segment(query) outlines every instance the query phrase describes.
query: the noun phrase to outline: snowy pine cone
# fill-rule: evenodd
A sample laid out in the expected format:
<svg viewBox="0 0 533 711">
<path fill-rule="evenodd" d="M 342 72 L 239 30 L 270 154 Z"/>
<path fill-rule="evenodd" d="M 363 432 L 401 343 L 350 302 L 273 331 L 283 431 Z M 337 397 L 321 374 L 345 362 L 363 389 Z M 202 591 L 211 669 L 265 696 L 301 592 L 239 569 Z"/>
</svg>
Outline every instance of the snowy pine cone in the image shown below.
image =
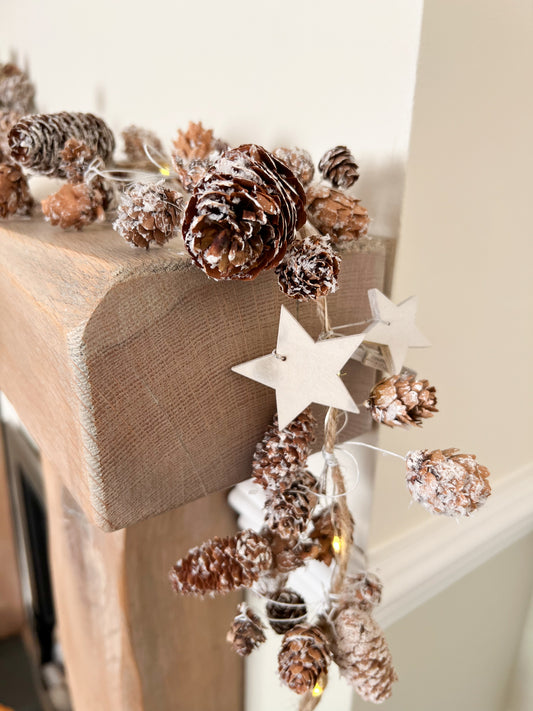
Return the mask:
<svg viewBox="0 0 533 711">
<path fill-rule="evenodd" d="M 340 260 L 332 248 L 328 236 L 324 237 L 315 234 L 296 238 L 290 246 L 283 260 L 276 269 L 280 288 L 286 295 L 299 301 L 305 301 L 316 300 L 336 291 Z"/>
<path fill-rule="evenodd" d="M 27 74 L 13 63 L 0 64 L 0 111 L 8 111 L 15 112 L 21 115 L 30 113 L 35 110 L 35 88 Z"/>
<path fill-rule="evenodd" d="M 359 177 L 358 167 L 352 154 L 346 146 L 337 146 L 325 152 L 319 163 L 319 169 L 324 177 L 336 188 L 348 188 L 352 186 Z"/>
<path fill-rule="evenodd" d="M 30 214 L 33 206 L 33 199 L 30 192 L 27 180 L 19 166 L 0 163 L 0 218 L 6 218 L 12 216 L 26 216 Z"/>
<path fill-rule="evenodd" d="M 281 681 L 298 694 L 303 694 L 313 689 L 321 676 L 326 674 L 331 656 L 328 642 L 326 636 L 318 626 L 297 625 L 284 635 L 278 657 L 278 668 Z"/>
<path fill-rule="evenodd" d="M 227 642 L 230 643 L 234 651 L 241 656 L 248 656 L 261 644 L 266 641 L 266 637 L 264 633 L 264 626 L 259 617 L 244 602 L 239 605 L 237 614 L 234 619 L 226 637 Z"/>
<path fill-rule="evenodd" d="M 274 155 L 286 165 L 291 170 L 305 188 L 311 182 L 314 176 L 314 165 L 311 156 L 306 150 L 298 148 L 285 148 L 281 147 L 274 150 Z"/>
<path fill-rule="evenodd" d="M 366 407 L 371 409 L 372 418 L 377 422 L 385 424 L 391 427 L 412 424 L 420 426 L 423 419 L 432 417 L 434 412 L 438 412 L 436 407 L 437 401 L 435 388 L 426 380 L 417 381 L 413 375 L 394 375 L 381 381 L 374 386 L 366 403 Z"/>
</svg>

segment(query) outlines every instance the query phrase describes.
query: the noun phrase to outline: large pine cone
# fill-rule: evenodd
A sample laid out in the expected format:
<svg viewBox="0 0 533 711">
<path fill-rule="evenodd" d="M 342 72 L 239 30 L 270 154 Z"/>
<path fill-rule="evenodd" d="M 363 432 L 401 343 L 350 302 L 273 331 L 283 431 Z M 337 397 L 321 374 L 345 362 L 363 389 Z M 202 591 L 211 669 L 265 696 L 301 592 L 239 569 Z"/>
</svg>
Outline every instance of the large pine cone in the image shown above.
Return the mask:
<svg viewBox="0 0 533 711">
<path fill-rule="evenodd" d="M 251 586 L 264 573 L 272 567 L 272 554 L 268 540 L 251 530 L 245 530 L 232 537 L 221 538 L 215 537 L 201 545 L 190 550 L 187 555 L 175 564 L 169 574 L 171 585 L 177 593 L 192 595 L 201 595 L 223 593 Z"/>
<path fill-rule="evenodd" d="M 346 146 L 337 146 L 325 152 L 319 163 L 319 169 L 324 177 L 331 182 L 335 188 L 348 188 L 352 186 L 359 177 L 358 167 L 352 154 Z"/>
<path fill-rule="evenodd" d="M 316 421 L 312 414 L 311 409 L 307 408 L 284 428 L 280 431 L 278 427 L 278 421 L 276 415 L 273 423 L 266 431 L 262 441 L 256 445 L 252 465 L 254 481 L 267 489 L 282 490 L 291 485 L 296 478 L 301 478 L 301 472 L 310 453 L 316 427 Z"/>
<path fill-rule="evenodd" d="M 391 427 L 412 424 L 420 426 L 423 419 L 432 417 L 434 412 L 438 412 L 437 406 L 436 389 L 426 380 L 417 381 L 413 375 L 394 375 L 381 381 L 374 386 L 366 403 L 366 407 L 371 409 L 372 418 L 377 422 L 385 424 Z"/>
<path fill-rule="evenodd" d="M 266 641 L 266 637 L 264 633 L 264 626 L 259 617 L 243 601 L 238 608 L 238 613 L 234 619 L 230 628 L 227 634 L 226 639 L 231 645 L 234 651 L 241 656 L 247 656 L 253 652 L 258 646 Z"/>
<path fill-rule="evenodd" d="M 274 631 L 279 634 L 284 634 L 289 630 L 293 628 L 296 624 L 304 622 L 307 614 L 307 610 L 305 600 L 295 591 L 289 588 L 285 588 L 274 593 L 269 596 L 269 601 L 266 606 L 266 612 L 269 624 Z"/>
<path fill-rule="evenodd" d="M 314 176 L 314 166 L 313 161 L 309 153 L 305 150 L 298 148 L 287 148 L 281 147 L 274 150 L 274 155 L 286 165 L 291 170 L 301 183 L 305 187 L 310 184 Z"/>
<path fill-rule="evenodd" d="M 0 163 L 0 218 L 5 218 L 16 215 L 19 216 L 26 216 L 30 214 L 33 206 L 33 199 L 30 193 L 28 183 L 20 167 L 12 164 L 4 164 Z"/>
<path fill-rule="evenodd" d="M 326 186 L 312 185 L 307 192 L 307 212 L 309 220 L 322 235 L 329 235 L 334 243 L 343 243 L 358 239 L 367 233 L 369 221 L 367 209 L 360 205 L 359 201 L 340 191 Z"/>
<path fill-rule="evenodd" d="M 455 454 L 460 450 L 453 448 L 432 451 L 420 450 L 408 452 L 406 457 L 407 467 L 407 485 L 413 498 L 431 512 L 452 516 L 467 516 L 481 506 L 492 492 L 488 479 L 490 474 L 488 468 L 477 463 L 475 455 L 463 454 Z"/>
<path fill-rule="evenodd" d="M 113 224 L 113 228 L 123 237 L 135 246 L 148 249 L 151 243 L 162 245 L 178 234 L 180 224 L 183 212 L 183 199 L 178 192 L 166 188 L 161 184 L 149 184 L 135 183 L 126 188 L 121 197 L 117 217 Z"/>
<path fill-rule="evenodd" d="M 35 88 L 33 84 L 26 73 L 14 64 L 10 63 L 0 66 L 0 111 L 11 111 L 22 115 L 35 111 Z"/>
<path fill-rule="evenodd" d="M 326 674 L 330 659 L 330 652 L 328 642 L 324 634 L 318 626 L 298 625 L 284 635 L 278 657 L 278 668 L 281 681 L 298 694 L 303 694 L 313 689 L 321 676 Z"/>
<path fill-rule="evenodd" d="M 336 291 L 340 260 L 333 250 L 328 238 L 317 235 L 308 235 L 302 238 L 296 238 L 290 246 L 283 260 L 276 269 L 280 288 L 286 295 L 299 301 L 305 301 L 316 300 Z"/>
<path fill-rule="evenodd" d="M 289 487 L 283 491 L 277 492 L 268 497 L 265 503 L 265 523 L 275 535 L 287 540 L 291 540 L 296 543 L 300 535 L 306 528 L 317 500 L 316 494 L 312 490 L 296 481 Z"/>
<path fill-rule="evenodd" d="M 54 177 L 66 177 L 62 165 L 61 151 L 71 137 L 83 142 L 105 162 L 111 157 L 115 146 L 113 133 L 102 119 L 88 113 L 77 113 L 61 112 L 54 114 L 36 114 L 23 117 L 10 130 L 8 139 L 13 160 L 33 172 Z"/>
<path fill-rule="evenodd" d="M 341 674 L 364 700 L 376 703 L 381 703 L 391 696 L 393 683 L 397 679 L 388 645 L 380 628 L 367 610 L 360 609 L 356 606 L 350 606 L 342 609 L 335 619 L 335 643 L 333 651 L 333 658 L 339 668 Z"/>
<path fill-rule="evenodd" d="M 196 187 L 186 209 L 183 230 L 185 244 L 195 263 L 213 279 L 254 279 L 262 270 L 277 267 L 295 233 L 305 222 L 305 195 L 299 182 L 286 166 L 263 148 L 255 145 L 245 145 L 227 151 L 216 161 Z"/>
</svg>

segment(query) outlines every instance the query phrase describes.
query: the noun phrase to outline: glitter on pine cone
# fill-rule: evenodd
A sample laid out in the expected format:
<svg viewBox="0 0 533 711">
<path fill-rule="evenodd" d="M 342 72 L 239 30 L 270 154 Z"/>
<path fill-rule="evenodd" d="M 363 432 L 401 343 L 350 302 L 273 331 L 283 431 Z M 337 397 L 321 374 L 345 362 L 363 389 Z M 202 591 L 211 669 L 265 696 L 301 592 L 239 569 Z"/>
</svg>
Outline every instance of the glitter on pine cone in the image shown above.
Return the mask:
<svg viewBox="0 0 533 711">
<path fill-rule="evenodd" d="M 274 155 L 286 165 L 291 170 L 301 183 L 305 187 L 310 184 L 314 176 L 315 170 L 313 161 L 310 154 L 306 150 L 298 148 L 288 148 L 280 147 L 273 151 Z"/>
<path fill-rule="evenodd" d="M 292 541 L 296 544 L 300 536 L 306 528 L 317 501 L 317 495 L 306 486 L 296 481 L 283 491 L 275 492 L 268 496 L 264 506 L 265 512 L 265 524 L 273 533 L 284 539 Z"/>
<path fill-rule="evenodd" d="M 258 647 L 267 640 L 264 631 L 265 627 L 258 616 L 244 602 L 239 605 L 237 614 L 234 619 L 226 637 L 227 642 L 231 645 L 234 651 L 241 656 L 248 656 Z"/>
<path fill-rule="evenodd" d="M 278 427 L 277 415 L 272 425 L 268 427 L 261 442 L 257 444 L 253 457 L 252 467 L 254 481 L 266 489 L 282 490 L 290 486 L 296 478 L 301 477 L 301 471 L 304 467 L 311 450 L 317 423 L 309 407 L 280 431 Z"/>
<path fill-rule="evenodd" d="M 335 253 L 328 238 L 317 235 L 307 235 L 302 238 L 296 238 L 291 244 L 283 260 L 276 269 L 280 288 L 286 295 L 299 301 L 309 301 L 318 299 L 336 291 L 340 263 L 340 259 Z"/>
<path fill-rule="evenodd" d="M 381 703 L 391 696 L 392 685 L 398 678 L 393 666 L 390 651 L 382 631 L 369 612 L 356 606 L 348 606 L 341 609 L 334 620 L 335 638 L 333 658 L 339 668 L 340 673 L 364 700 L 375 703 Z"/>
<path fill-rule="evenodd" d="M 195 548 L 191 549 L 185 557 L 177 561 L 169 573 L 170 582 L 176 593 L 199 596 L 221 594 L 250 586 L 272 567 L 273 558 L 268 540 L 248 528 L 231 537 L 222 538 L 216 537 Z"/>
<path fill-rule="evenodd" d="M 29 188 L 27 180 L 19 166 L 8 164 L 0 163 L 0 218 L 5 218 L 13 216 L 27 216 L 31 214 L 32 208 L 34 203 Z"/>
<path fill-rule="evenodd" d="M 321 676 L 326 674 L 331 657 L 328 641 L 321 629 L 317 626 L 297 625 L 292 629 L 285 633 L 278 656 L 278 668 L 281 681 L 297 694 L 303 694 L 313 689 Z"/>
<path fill-rule="evenodd" d="M 350 188 L 359 178 L 358 166 L 352 154 L 346 146 L 336 146 L 325 153 L 321 159 L 318 166 L 324 178 L 330 181 L 335 188 Z"/>
<path fill-rule="evenodd" d="M 124 190 L 118 209 L 117 217 L 113 224 L 113 228 L 125 239 L 134 246 L 148 249 L 152 243 L 162 245 L 178 234 L 183 212 L 183 199 L 179 193 L 164 187 L 162 183 L 152 184 L 134 183 Z"/>
<path fill-rule="evenodd" d="M 139 169 L 153 166 L 145 151 L 145 144 L 148 148 L 148 150 L 153 149 L 156 153 L 161 154 L 164 152 L 163 146 L 156 134 L 148 130 L 134 125 L 130 125 L 124 129 L 121 133 L 124 143 L 124 149 L 127 165 Z"/>
<path fill-rule="evenodd" d="M 270 627 L 278 634 L 284 634 L 298 624 L 303 623 L 307 615 L 307 609 L 304 598 L 291 588 L 285 588 L 269 595 L 269 600 L 266 606 L 266 613 Z"/>
<path fill-rule="evenodd" d="M 92 183 L 81 182 L 76 184 L 66 183 L 55 193 L 40 201 L 45 220 L 63 229 L 74 228 L 79 231 L 84 227 L 96 221 L 105 219 L 105 210 L 109 203 L 109 195 L 99 180 Z"/>
<path fill-rule="evenodd" d="M 469 515 L 483 504 L 491 493 L 491 489 L 488 479 L 490 474 L 488 469 L 477 462 L 474 455 L 460 454 L 458 449 L 451 448 L 443 450 L 419 450 L 408 452 L 406 457 L 407 469 L 406 479 L 408 488 L 414 500 L 420 503 L 431 512 L 456 517 Z"/>
<path fill-rule="evenodd" d="M 262 147 L 254 145 L 244 145 L 225 152 L 214 164 L 196 186 L 186 209 L 183 230 L 184 244 L 197 265 L 210 277 L 217 280 L 231 279 L 250 280 L 266 269 L 275 268 L 283 258 L 296 229 L 305 223 L 305 196 L 298 180 L 285 165 Z"/>
<path fill-rule="evenodd" d="M 365 405 L 371 412 L 372 417 L 376 422 L 385 424 L 390 427 L 406 425 L 422 426 L 422 420 L 433 416 L 433 413 L 438 412 L 436 392 L 435 388 L 426 380 L 417 381 L 413 375 L 394 375 L 381 381 L 374 386 Z"/>
<path fill-rule="evenodd" d="M 322 235 L 329 235 L 333 243 L 339 245 L 358 239 L 368 232 L 369 218 L 366 208 L 360 205 L 358 200 L 336 189 L 318 185 L 311 185 L 307 191 L 307 212 L 309 221 Z"/>
<path fill-rule="evenodd" d="M 61 112 L 54 114 L 36 114 L 23 117 L 11 128 L 8 138 L 12 159 L 17 163 L 33 172 L 54 177 L 64 178 L 65 174 L 61 164 L 61 152 L 68 140 L 74 138 L 83 142 L 97 154 L 104 162 L 111 158 L 115 145 L 113 133 L 102 119 L 88 113 Z"/>
<path fill-rule="evenodd" d="M 35 88 L 27 74 L 13 63 L 0 64 L 0 111 L 10 111 L 15 112 L 21 115 L 31 113 L 35 110 Z"/>
</svg>

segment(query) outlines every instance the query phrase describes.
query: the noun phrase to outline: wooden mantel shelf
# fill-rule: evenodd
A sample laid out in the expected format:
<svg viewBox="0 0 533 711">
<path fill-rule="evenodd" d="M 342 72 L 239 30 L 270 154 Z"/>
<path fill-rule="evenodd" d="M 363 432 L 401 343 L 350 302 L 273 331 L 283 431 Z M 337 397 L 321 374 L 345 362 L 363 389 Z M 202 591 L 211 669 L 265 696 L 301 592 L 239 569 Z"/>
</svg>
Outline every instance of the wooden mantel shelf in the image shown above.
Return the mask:
<svg viewBox="0 0 533 711">
<path fill-rule="evenodd" d="M 254 282 L 214 282 L 193 266 L 180 241 L 147 252 L 129 247 L 108 225 L 77 232 L 63 232 L 39 220 L 4 222 L 0 227 L 0 388 L 5 391 L 43 452 L 89 520 L 106 530 L 116 530 L 227 487 L 249 476 L 251 453 L 275 411 L 273 391 L 230 372 L 231 366 L 271 351 L 276 340 L 280 305 L 284 302 L 315 337 L 320 327 L 313 305 L 295 305 L 280 293 L 273 273 L 261 274 Z M 329 299 L 333 323 L 348 323 L 368 317 L 367 289 L 382 286 L 386 251 L 378 241 L 367 240 L 343 256 L 340 291 Z M 374 374 L 353 361 L 348 368 L 347 383 L 357 402 L 364 399 Z M 350 434 L 358 434 L 369 426 L 365 415 L 355 419 Z"/>
</svg>

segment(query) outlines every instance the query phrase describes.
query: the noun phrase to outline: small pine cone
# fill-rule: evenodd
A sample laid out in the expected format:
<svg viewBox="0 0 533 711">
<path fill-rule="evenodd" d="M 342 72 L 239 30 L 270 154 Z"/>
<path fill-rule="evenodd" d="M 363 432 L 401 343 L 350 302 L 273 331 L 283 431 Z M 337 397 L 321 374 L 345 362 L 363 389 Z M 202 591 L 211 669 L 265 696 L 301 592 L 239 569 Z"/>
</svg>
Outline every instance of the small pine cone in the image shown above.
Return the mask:
<svg viewBox="0 0 533 711">
<path fill-rule="evenodd" d="M 19 164 L 33 172 L 54 177 L 66 177 L 61 162 L 61 152 L 68 140 L 74 138 L 83 142 L 99 156 L 104 162 L 111 158 L 115 145 L 114 135 L 103 120 L 89 113 L 77 113 L 61 112 L 54 114 L 37 114 L 24 117 L 12 127 L 8 138 L 12 158 Z"/>
<path fill-rule="evenodd" d="M 65 143 L 64 147 L 60 152 L 61 163 L 60 168 L 70 183 L 75 184 L 82 182 L 88 168 L 91 163 L 97 156 L 95 150 L 82 141 L 75 139 L 70 139 Z"/>
<path fill-rule="evenodd" d="M 277 492 L 266 499 L 265 506 L 265 523 L 273 533 L 285 539 L 297 542 L 300 535 L 306 528 L 317 500 L 316 494 L 298 482 L 294 483 L 282 492 Z"/>
<path fill-rule="evenodd" d="M 11 129 L 18 121 L 21 116 L 19 113 L 11 111 L 4 111 L 0 110 L 0 163 L 13 163 L 8 141 L 8 136 Z"/>
<path fill-rule="evenodd" d="M 186 209 L 183 227 L 185 245 L 196 264 L 215 280 L 231 279 L 248 280 L 255 278 L 262 270 L 274 268 L 281 262 L 296 230 L 305 223 L 304 194 L 299 181 L 285 165 L 262 147 L 254 145 L 243 145 L 222 154 L 196 186 Z"/>
<path fill-rule="evenodd" d="M 113 224 L 113 228 L 134 246 L 148 248 L 153 241 L 160 246 L 177 235 L 183 213 L 183 199 L 178 192 L 165 188 L 163 184 L 149 184 L 135 183 L 126 188 L 121 197 L 117 217 Z"/>
<path fill-rule="evenodd" d="M 455 454 L 460 450 L 453 448 L 444 450 L 419 450 L 408 452 L 406 457 L 407 467 L 407 485 L 413 499 L 421 504 L 429 511 L 450 516 L 467 516 L 481 506 L 492 492 L 488 479 L 490 473 L 486 467 L 477 463 L 475 455 L 463 454 Z"/>
<path fill-rule="evenodd" d="M 201 545 L 190 550 L 187 555 L 175 564 L 169 574 L 171 584 L 176 593 L 191 595 L 222 594 L 241 588 L 248 588 L 263 574 L 272 567 L 273 558 L 268 540 L 251 530 L 245 530 L 232 537 L 221 538 L 215 537 Z"/>
<path fill-rule="evenodd" d="M 377 383 L 372 390 L 365 406 L 371 410 L 372 417 L 375 421 L 392 427 L 413 424 L 421 427 L 423 419 L 432 417 L 434 412 L 438 412 L 437 406 L 436 389 L 426 380 L 416 381 L 413 375 L 394 375 Z"/>
<path fill-rule="evenodd" d="M 333 522 L 338 516 L 335 511 L 338 507 L 335 503 L 333 505 L 323 510 L 313 518 L 313 528 L 309 535 L 315 546 L 312 551 L 312 557 L 324 563 L 329 566 L 335 558 L 332 547 L 332 542 L 336 532 Z"/>
<path fill-rule="evenodd" d="M 314 176 L 314 165 L 310 154 L 305 150 L 298 148 L 287 148 L 281 147 L 274 150 L 274 155 L 286 165 L 291 170 L 301 183 L 305 187 L 310 184 Z"/>
<path fill-rule="evenodd" d="M 270 595 L 270 599 L 266 606 L 266 612 L 270 626 L 277 634 L 284 634 L 291 629 L 297 624 L 304 622 L 307 615 L 307 611 L 305 600 L 295 591 L 289 588 L 285 588 Z"/>
<path fill-rule="evenodd" d="M 340 260 L 333 250 L 328 238 L 317 235 L 309 235 L 293 241 L 280 265 L 276 269 L 280 288 L 286 295 L 299 301 L 309 301 L 318 299 L 336 291 Z"/>
<path fill-rule="evenodd" d="M 42 200 L 41 204 L 45 220 L 64 229 L 74 227 L 77 231 L 96 221 L 105 219 L 105 210 L 109 200 L 108 194 L 99 180 L 89 184 L 84 182 L 76 184 L 66 183 L 55 193 Z"/>
<path fill-rule="evenodd" d="M 152 164 L 147 155 L 144 148 L 145 144 L 149 149 L 154 149 L 157 153 L 162 154 L 164 150 L 160 139 L 152 132 L 134 125 L 130 125 L 121 132 L 124 143 L 124 149 L 128 165 L 137 168 L 143 168 L 150 167 Z"/>
<path fill-rule="evenodd" d="M 221 140 L 214 138 L 212 129 L 205 129 L 201 122 L 195 123 L 190 121 L 187 131 L 178 130 L 177 138 L 173 142 L 173 156 L 177 157 L 186 163 L 197 159 L 202 160 L 208 158 L 213 152 L 219 154 L 228 149 L 228 144 Z"/>
<path fill-rule="evenodd" d="M 253 652 L 259 646 L 266 641 L 266 637 L 264 633 L 264 626 L 259 617 L 243 601 L 238 608 L 238 613 L 235 617 L 229 630 L 226 637 L 227 642 L 231 645 L 234 651 L 241 656 L 247 656 Z"/>
<path fill-rule="evenodd" d="M 6 218 L 12 216 L 28 216 L 31 212 L 33 205 L 33 199 L 30 192 L 27 180 L 19 166 L 8 164 L 0 163 L 0 218 Z"/>
<path fill-rule="evenodd" d="M 26 73 L 14 64 L 10 63 L 0 66 L 0 111 L 12 111 L 22 115 L 30 113 L 35 110 L 35 88 L 33 84 Z"/>
<path fill-rule="evenodd" d="M 340 191 L 329 187 L 312 185 L 307 190 L 307 209 L 308 219 L 319 232 L 324 235 L 328 234 L 334 244 L 344 243 L 358 239 L 367 233 L 369 221 L 368 211 L 363 206 L 359 205 L 359 201 Z"/>
<path fill-rule="evenodd" d="M 300 475 L 311 449 L 317 422 L 308 408 L 284 428 L 279 431 L 277 415 L 274 419 L 273 425 L 269 426 L 261 442 L 257 444 L 252 463 L 254 481 L 267 489 L 282 490 L 291 485 L 295 477 Z"/>
<path fill-rule="evenodd" d="M 349 576 L 345 579 L 341 596 L 341 600 L 357 605 L 360 609 L 369 610 L 380 604 L 381 600 L 383 585 L 377 576 L 371 573 L 365 572 L 353 576 Z"/>
<path fill-rule="evenodd" d="M 313 689 L 321 676 L 326 674 L 331 656 L 327 638 L 318 626 L 298 625 L 284 635 L 278 657 L 278 668 L 281 681 L 298 694 L 303 694 Z"/>
<path fill-rule="evenodd" d="M 334 621 L 335 639 L 333 658 L 339 668 L 341 674 L 364 700 L 376 703 L 381 703 L 391 696 L 392 685 L 398 678 L 393 666 L 390 651 L 382 631 L 369 612 L 356 606 L 349 606 L 341 609 Z"/>
<path fill-rule="evenodd" d="M 347 147 L 343 146 L 337 146 L 325 152 L 319 163 L 319 168 L 324 178 L 330 181 L 335 188 L 341 188 L 346 189 L 352 186 L 358 180 L 359 176 L 358 167 L 353 156 Z"/>
<path fill-rule="evenodd" d="M 273 534 L 271 530 L 265 527 L 260 534 L 269 541 L 273 557 L 272 575 L 285 575 L 294 570 L 304 565 L 307 554 L 308 543 L 299 542 L 295 547 L 293 542 L 282 538 L 278 535 Z"/>
</svg>

